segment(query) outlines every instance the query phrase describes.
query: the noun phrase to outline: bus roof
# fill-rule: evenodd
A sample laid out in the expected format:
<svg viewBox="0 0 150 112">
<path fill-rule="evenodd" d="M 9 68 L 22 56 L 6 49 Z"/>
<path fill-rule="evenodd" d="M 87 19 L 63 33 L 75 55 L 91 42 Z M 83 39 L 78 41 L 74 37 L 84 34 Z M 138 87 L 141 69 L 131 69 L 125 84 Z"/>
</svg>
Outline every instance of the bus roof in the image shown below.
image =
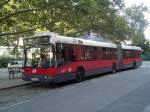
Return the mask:
<svg viewBox="0 0 150 112">
<path fill-rule="evenodd" d="M 43 36 L 50 36 L 51 37 L 50 41 L 53 43 L 61 43 L 76 44 L 80 45 L 95 46 L 105 47 L 112 48 L 117 48 L 117 45 L 112 43 L 102 42 L 95 41 L 83 39 L 71 37 L 61 36 L 57 34 L 49 32 L 45 33 L 40 33 L 35 35 L 35 36 L 26 37 L 23 39 L 25 39 Z"/>
<path fill-rule="evenodd" d="M 135 46 L 127 46 L 123 45 L 122 48 L 123 49 L 136 50 L 143 50 L 139 47 Z"/>
<path fill-rule="evenodd" d="M 71 37 L 61 36 L 56 33 L 50 32 L 45 32 L 43 33 L 39 33 L 34 36 L 26 37 L 24 38 L 30 38 L 44 36 L 49 36 L 51 37 L 50 41 L 53 43 L 61 43 L 76 44 L 80 45 L 95 46 L 103 47 L 112 48 L 117 48 L 117 45 L 112 43 L 105 42 L 101 42 L 90 40 L 89 40 L 78 38 Z M 141 50 L 141 48 L 136 46 L 130 46 L 122 45 L 122 49 L 138 50 Z"/>
<path fill-rule="evenodd" d="M 101 42 L 89 40 L 77 38 L 70 37 L 60 36 L 55 36 L 54 38 L 55 42 L 61 43 L 76 44 L 82 45 L 93 46 L 107 47 L 110 48 L 117 48 L 116 44 L 104 42 Z"/>
</svg>

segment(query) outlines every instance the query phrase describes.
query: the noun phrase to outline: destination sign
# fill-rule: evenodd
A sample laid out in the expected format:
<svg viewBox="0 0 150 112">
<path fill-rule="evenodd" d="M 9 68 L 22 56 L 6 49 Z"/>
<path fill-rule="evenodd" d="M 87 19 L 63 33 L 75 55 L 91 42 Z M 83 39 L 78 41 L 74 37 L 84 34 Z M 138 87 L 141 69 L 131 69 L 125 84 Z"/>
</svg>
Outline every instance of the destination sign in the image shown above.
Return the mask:
<svg viewBox="0 0 150 112">
<path fill-rule="evenodd" d="M 50 40 L 50 36 L 39 36 L 41 37 L 37 37 L 25 38 L 24 41 L 25 45 L 30 45 L 43 44 L 47 44 L 51 41 L 48 40 Z"/>
</svg>

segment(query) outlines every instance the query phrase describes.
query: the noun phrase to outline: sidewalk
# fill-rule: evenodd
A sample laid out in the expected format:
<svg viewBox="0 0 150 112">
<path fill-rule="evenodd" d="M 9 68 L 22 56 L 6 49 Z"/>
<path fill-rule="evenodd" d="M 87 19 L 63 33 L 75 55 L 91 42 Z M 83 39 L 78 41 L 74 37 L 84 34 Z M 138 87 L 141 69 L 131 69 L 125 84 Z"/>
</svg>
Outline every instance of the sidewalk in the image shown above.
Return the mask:
<svg viewBox="0 0 150 112">
<path fill-rule="evenodd" d="M 21 77 L 23 76 L 21 74 L 17 74 L 13 75 L 15 76 L 15 79 L 11 79 L 13 78 L 9 79 L 9 75 L 7 69 L 8 68 L 3 68 L 1 69 L 0 70 L 0 90 L 5 89 L 16 87 L 26 85 L 31 83 L 33 82 L 29 82 L 23 81 Z"/>
</svg>

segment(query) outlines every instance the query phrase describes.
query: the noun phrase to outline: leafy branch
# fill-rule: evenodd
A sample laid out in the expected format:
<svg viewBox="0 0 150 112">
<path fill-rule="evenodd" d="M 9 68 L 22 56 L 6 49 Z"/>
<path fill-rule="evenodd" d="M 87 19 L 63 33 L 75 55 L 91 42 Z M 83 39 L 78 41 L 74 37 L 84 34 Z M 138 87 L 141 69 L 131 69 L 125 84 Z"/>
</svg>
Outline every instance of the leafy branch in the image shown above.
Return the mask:
<svg viewBox="0 0 150 112">
<path fill-rule="evenodd" d="M 1 8 L 5 5 L 11 1 L 12 0 L 6 0 L 8 1 L 4 1 L 4 3 L 0 4 L 0 8 Z"/>
<path fill-rule="evenodd" d="M 16 32 L 10 32 L 0 33 L 0 37 L 4 36 L 17 35 L 22 34 L 28 32 L 34 31 L 39 28 L 43 27 L 49 24 L 48 22 L 47 24 L 45 24 L 38 26 L 34 28 L 29 29 Z"/>
<path fill-rule="evenodd" d="M 0 22 L 2 22 L 8 18 L 9 18 L 16 15 L 24 13 L 32 12 L 37 11 L 41 11 L 46 9 L 25 9 L 23 10 L 15 11 L 15 12 L 7 14 L 2 17 L 0 17 Z"/>
</svg>

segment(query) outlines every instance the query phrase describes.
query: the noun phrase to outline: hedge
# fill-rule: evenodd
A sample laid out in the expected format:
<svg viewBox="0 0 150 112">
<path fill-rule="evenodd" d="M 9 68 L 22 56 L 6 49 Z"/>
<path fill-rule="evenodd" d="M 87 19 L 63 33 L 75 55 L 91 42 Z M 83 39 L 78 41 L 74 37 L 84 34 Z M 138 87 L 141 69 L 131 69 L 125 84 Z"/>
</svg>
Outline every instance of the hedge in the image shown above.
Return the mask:
<svg viewBox="0 0 150 112">
<path fill-rule="evenodd" d="M 18 60 L 18 59 L 11 57 L 1 56 L 0 59 L 0 68 L 8 67 L 7 66 L 9 61 L 13 61 Z M 20 60 L 20 59 L 19 58 L 19 60 Z"/>
<path fill-rule="evenodd" d="M 142 54 L 142 57 L 144 61 L 150 61 L 150 52 L 146 52 Z"/>
</svg>

